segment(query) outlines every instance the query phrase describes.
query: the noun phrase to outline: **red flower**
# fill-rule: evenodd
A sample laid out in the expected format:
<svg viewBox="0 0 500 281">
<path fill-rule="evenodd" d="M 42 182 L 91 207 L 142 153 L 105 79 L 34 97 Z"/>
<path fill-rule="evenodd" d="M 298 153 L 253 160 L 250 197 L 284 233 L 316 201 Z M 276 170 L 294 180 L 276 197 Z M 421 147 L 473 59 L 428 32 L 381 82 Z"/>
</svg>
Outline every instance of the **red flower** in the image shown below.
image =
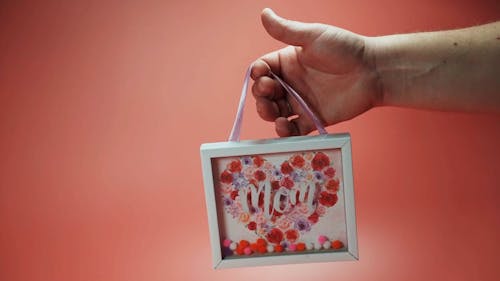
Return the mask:
<svg viewBox="0 0 500 281">
<path fill-rule="evenodd" d="M 237 199 L 236 198 L 239 194 L 239 192 L 237 190 L 233 190 L 230 195 L 231 199 L 233 200 Z"/>
<path fill-rule="evenodd" d="M 304 158 L 302 156 L 298 155 L 297 155 L 292 158 L 292 162 L 291 162 L 294 167 L 302 168 L 304 166 L 305 162 Z"/>
<path fill-rule="evenodd" d="M 271 184 L 272 189 L 275 190 L 279 189 L 280 187 L 280 185 L 278 181 L 272 181 Z"/>
<path fill-rule="evenodd" d="M 281 182 L 281 186 L 288 188 L 286 189 L 291 189 L 294 185 L 293 179 L 292 181 L 290 178 L 291 177 L 287 177 L 283 178 Z"/>
<path fill-rule="evenodd" d="M 324 172 L 324 173 L 326 176 L 331 178 L 335 176 L 336 172 L 334 168 L 332 167 L 328 167 Z"/>
<path fill-rule="evenodd" d="M 253 161 L 256 166 L 259 167 L 263 164 L 264 160 L 261 156 L 256 155 L 256 156 L 253 157 Z"/>
<path fill-rule="evenodd" d="M 308 220 L 313 224 L 317 223 L 319 219 L 319 215 L 315 212 L 313 214 L 308 217 Z"/>
<path fill-rule="evenodd" d="M 255 231 L 257 224 L 256 226 L 256 222 L 252 221 L 248 223 L 247 227 L 248 229 L 253 231 L 254 229 Z"/>
<path fill-rule="evenodd" d="M 326 184 L 326 189 L 330 191 L 337 192 L 339 189 L 339 180 L 337 179 L 331 179 L 333 180 L 329 180 Z"/>
<path fill-rule="evenodd" d="M 267 233 L 266 238 L 270 243 L 279 244 L 283 239 L 283 235 L 282 231 L 277 228 L 273 228 Z"/>
<path fill-rule="evenodd" d="M 294 229 L 290 229 L 285 232 L 285 236 L 287 240 L 291 242 L 295 242 L 297 239 L 299 235 L 298 231 Z"/>
<path fill-rule="evenodd" d="M 329 157 L 325 154 L 321 152 L 318 152 L 314 157 L 311 162 L 313 170 L 318 171 L 320 171 L 325 167 L 329 166 L 330 162 L 330 161 Z"/>
<path fill-rule="evenodd" d="M 329 193 L 329 192 L 324 191 L 320 193 L 319 203 L 327 207 L 331 207 L 331 206 L 335 205 L 338 200 L 338 198 L 337 194 L 333 193 Z"/>
<path fill-rule="evenodd" d="M 281 168 L 281 172 L 284 174 L 290 174 L 293 170 L 293 169 L 289 163 L 290 162 L 286 161 L 282 163 Z"/>
<path fill-rule="evenodd" d="M 254 173 L 254 177 L 259 181 L 262 181 L 266 179 L 266 175 L 263 171 L 259 170 L 258 170 Z"/>
<path fill-rule="evenodd" d="M 241 162 L 238 160 L 234 160 L 236 161 L 232 161 L 229 165 L 229 170 L 232 172 L 241 172 L 242 168 Z"/>
<path fill-rule="evenodd" d="M 233 177 L 231 173 L 229 171 L 225 170 L 224 173 L 223 171 L 220 177 L 220 181 L 223 183 L 229 184 L 233 182 Z"/>
</svg>

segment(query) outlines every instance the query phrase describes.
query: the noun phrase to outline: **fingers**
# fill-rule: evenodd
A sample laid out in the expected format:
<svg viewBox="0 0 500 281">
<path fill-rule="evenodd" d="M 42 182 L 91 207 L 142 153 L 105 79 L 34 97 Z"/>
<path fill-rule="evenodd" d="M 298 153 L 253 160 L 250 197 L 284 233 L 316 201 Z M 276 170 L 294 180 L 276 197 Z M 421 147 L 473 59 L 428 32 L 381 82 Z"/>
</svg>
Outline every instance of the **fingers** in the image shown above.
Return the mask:
<svg viewBox="0 0 500 281">
<path fill-rule="evenodd" d="M 256 96 L 256 109 L 259 115 L 263 120 L 268 121 L 273 121 L 280 116 L 279 108 L 276 102 L 270 100 L 266 98 L 257 98 Z"/>
<path fill-rule="evenodd" d="M 316 24 L 304 23 L 285 19 L 277 16 L 271 9 L 267 8 L 262 11 L 261 18 L 264 27 L 269 34 L 274 38 L 287 44 L 297 46 L 303 46 L 311 42 L 319 36 L 327 28 L 322 25 Z"/>
<path fill-rule="evenodd" d="M 289 120 L 283 117 L 280 117 L 275 120 L 275 129 L 277 134 L 281 137 L 297 136 L 302 135 L 306 135 L 312 131 L 313 127 L 311 123 L 307 120 L 302 117 L 294 118 L 296 119 Z"/>
</svg>

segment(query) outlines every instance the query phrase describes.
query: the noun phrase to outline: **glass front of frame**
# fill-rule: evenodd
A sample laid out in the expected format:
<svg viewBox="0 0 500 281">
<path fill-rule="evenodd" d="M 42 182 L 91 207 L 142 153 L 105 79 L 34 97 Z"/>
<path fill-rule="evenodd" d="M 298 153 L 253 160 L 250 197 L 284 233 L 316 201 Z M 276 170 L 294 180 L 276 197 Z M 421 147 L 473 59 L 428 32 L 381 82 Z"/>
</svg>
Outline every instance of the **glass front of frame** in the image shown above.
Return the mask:
<svg viewBox="0 0 500 281">
<path fill-rule="evenodd" d="M 341 148 L 330 149 L 212 158 L 212 170 L 214 183 L 222 259 L 233 259 L 248 257 L 336 252 L 346 251 L 348 247 L 343 174 Z"/>
</svg>

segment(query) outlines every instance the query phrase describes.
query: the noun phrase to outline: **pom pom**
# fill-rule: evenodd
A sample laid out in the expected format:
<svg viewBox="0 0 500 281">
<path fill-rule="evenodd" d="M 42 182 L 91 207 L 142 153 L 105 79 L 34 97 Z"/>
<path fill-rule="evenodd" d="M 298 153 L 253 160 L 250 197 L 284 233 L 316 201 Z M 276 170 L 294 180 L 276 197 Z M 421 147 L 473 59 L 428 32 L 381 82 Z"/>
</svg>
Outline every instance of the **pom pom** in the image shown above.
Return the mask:
<svg viewBox="0 0 500 281">
<path fill-rule="evenodd" d="M 262 238 L 258 238 L 260 239 L 257 239 L 256 244 L 259 246 L 266 246 L 267 244 L 266 240 Z"/>
<path fill-rule="evenodd" d="M 305 243 L 300 242 L 302 243 L 297 243 L 296 246 L 296 250 L 299 251 L 304 251 L 306 247 Z"/>
<path fill-rule="evenodd" d="M 236 254 L 239 255 L 243 255 L 244 253 L 244 248 L 238 246 L 235 251 Z"/>
<path fill-rule="evenodd" d="M 322 235 L 321 234 L 318 238 L 318 242 L 320 245 L 324 245 L 322 244 L 328 240 L 328 238 L 326 236 Z"/>
<path fill-rule="evenodd" d="M 278 245 L 275 246 L 274 249 L 275 252 L 282 252 L 283 250 L 283 246 L 278 244 Z"/>
<path fill-rule="evenodd" d="M 232 242 L 231 244 L 230 242 L 229 249 L 233 250 L 233 251 L 237 249 L 237 244 L 234 242 Z"/>
<path fill-rule="evenodd" d="M 288 250 L 294 252 L 292 251 L 296 251 L 297 247 L 296 244 L 292 243 L 291 242 L 288 246 Z"/>
<path fill-rule="evenodd" d="M 272 245 L 268 245 L 267 248 L 267 252 L 272 253 L 274 252 L 274 247 Z"/>
<path fill-rule="evenodd" d="M 332 242 L 331 247 L 331 248 L 336 249 L 340 249 L 344 247 L 344 245 L 341 241 L 337 240 L 336 240 Z"/>
<path fill-rule="evenodd" d="M 329 241 L 325 241 L 323 244 L 323 248 L 326 249 L 330 249 L 331 245 L 331 242 Z"/>
<path fill-rule="evenodd" d="M 243 248 L 249 247 L 250 245 L 250 243 L 246 240 L 240 240 L 239 245 Z"/>
<path fill-rule="evenodd" d="M 256 252 L 258 248 L 258 244 L 257 243 L 254 243 L 250 244 L 250 249 L 254 252 Z"/>
<path fill-rule="evenodd" d="M 314 243 L 314 249 L 316 250 L 320 250 L 322 248 L 322 244 L 318 243 L 320 242 L 315 242 L 317 243 Z"/>
<path fill-rule="evenodd" d="M 223 246 L 227 248 L 228 246 L 229 248 L 232 242 L 230 239 L 225 239 L 223 242 Z"/>
<path fill-rule="evenodd" d="M 245 255 L 250 255 L 252 252 L 251 248 L 249 247 L 245 247 L 243 251 Z"/>
<path fill-rule="evenodd" d="M 263 254 L 267 252 L 267 247 L 263 245 L 258 245 L 257 252 L 261 254 Z"/>
<path fill-rule="evenodd" d="M 311 250 L 314 249 L 314 244 L 312 242 L 309 242 L 305 243 L 305 245 L 307 250 Z"/>
</svg>

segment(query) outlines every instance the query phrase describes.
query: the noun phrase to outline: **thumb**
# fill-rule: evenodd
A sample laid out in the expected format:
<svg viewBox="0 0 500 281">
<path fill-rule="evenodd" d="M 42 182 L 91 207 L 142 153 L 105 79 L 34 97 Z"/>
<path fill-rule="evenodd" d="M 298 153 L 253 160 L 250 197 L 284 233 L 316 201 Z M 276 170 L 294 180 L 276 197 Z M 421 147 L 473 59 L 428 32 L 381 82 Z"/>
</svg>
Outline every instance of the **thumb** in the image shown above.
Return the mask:
<svg viewBox="0 0 500 281">
<path fill-rule="evenodd" d="M 265 8 L 262 12 L 261 17 L 262 23 L 267 32 L 274 38 L 289 45 L 302 46 L 311 42 L 323 33 L 326 28 L 326 26 L 319 24 L 304 23 L 302 22 L 294 21 L 282 18 L 277 15 L 269 8 Z"/>
</svg>

